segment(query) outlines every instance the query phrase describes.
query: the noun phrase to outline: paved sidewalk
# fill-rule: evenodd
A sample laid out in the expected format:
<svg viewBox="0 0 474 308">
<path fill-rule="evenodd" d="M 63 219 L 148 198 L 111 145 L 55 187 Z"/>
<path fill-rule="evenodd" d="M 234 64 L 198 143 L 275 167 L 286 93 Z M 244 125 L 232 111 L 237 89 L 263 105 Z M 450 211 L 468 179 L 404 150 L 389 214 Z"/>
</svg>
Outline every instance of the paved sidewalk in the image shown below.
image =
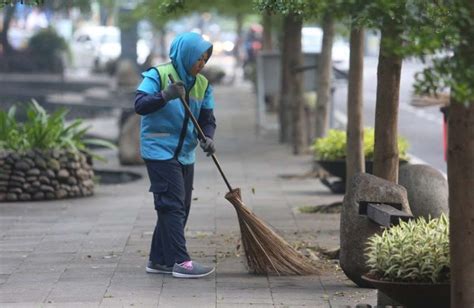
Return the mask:
<svg viewBox="0 0 474 308">
<path fill-rule="evenodd" d="M 321 275 L 304 277 L 257 276 L 248 274 L 240 251 L 236 250 L 239 234 L 237 219 L 232 205 L 224 199 L 226 188 L 211 160 L 200 153 L 196 165 L 193 204 L 187 230 L 188 247 L 194 259 L 217 266 L 216 273 L 207 278 L 198 280 L 182 280 L 163 275 L 146 274 L 144 268 L 148 254 L 150 241 L 156 217 L 148 189 L 149 184 L 144 167 L 118 167 L 114 158 L 104 167 L 135 171 L 145 176 L 142 180 L 122 185 L 100 185 L 93 197 L 49 202 L 0 203 L 0 307 L 250 307 L 352 307 L 364 303 L 375 305 L 376 291 L 358 288 L 347 279 L 334 261 L 321 260 Z M 311 156 L 293 156 L 288 146 L 278 144 L 276 131 L 266 131 L 257 137 L 255 133 L 255 98 L 249 87 L 216 87 L 216 106 L 218 126 L 216 138 L 217 154 L 231 184 L 241 188 L 244 202 L 292 243 L 324 248 L 336 248 L 339 243 L 339 214 L 302 214 L 297 209 L 302 206 L 326 204 L 342 200 L 342 195 L 333 195 L 316 179 L 304 176 L 311 168 Z"/>
</svg>

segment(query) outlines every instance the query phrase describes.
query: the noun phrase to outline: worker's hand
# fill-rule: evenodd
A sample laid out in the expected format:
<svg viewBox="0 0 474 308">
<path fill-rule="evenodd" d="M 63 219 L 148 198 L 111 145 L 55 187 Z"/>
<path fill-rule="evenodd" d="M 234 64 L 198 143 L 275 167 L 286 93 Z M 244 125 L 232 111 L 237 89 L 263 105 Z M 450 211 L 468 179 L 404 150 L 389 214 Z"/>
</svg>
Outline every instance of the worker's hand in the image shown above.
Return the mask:
<svg viewBox="0 0 474 308">
<path fill-rule="evenodd" d="M 180 81 L 177 82 L 169 85 L 168 86 L 168 87 L 161 92 L 163 99 L 167 102 L 173 99 L 179 98 L 185 96 L 185 90 L 184 83 Z"/>
<path fill-rule="evenodd" d="M 214 142 L 211 138 L 207 137 L 206 138 L 200 141 L 200 145 L 203 150 L 203 151 L 207 153 L 207 156 L 213 155 L 215 152 L 215 147 Z"/>
</svg>

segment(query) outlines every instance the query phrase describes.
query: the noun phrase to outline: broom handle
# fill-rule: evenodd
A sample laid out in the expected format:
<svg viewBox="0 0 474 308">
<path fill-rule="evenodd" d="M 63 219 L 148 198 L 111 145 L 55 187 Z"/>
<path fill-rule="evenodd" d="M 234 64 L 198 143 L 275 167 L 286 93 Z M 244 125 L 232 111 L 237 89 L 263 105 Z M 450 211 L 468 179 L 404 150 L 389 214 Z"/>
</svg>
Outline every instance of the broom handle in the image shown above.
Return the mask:
<svg viewBox="0 0 474 308">
<path fill-rule="evenodd" d="M 198 135 L 199 139 L 203 140 L 207 139 L 203 132 L 195 117 L 189 107 L 184 97 L 180 97 L 181 102 L 183 105 L 187 113 L 191 119 L 198 133 Z M 215 154 L 212 154 L 211 156 L 221 175 L 230 193 L 233 190 L 224 173 Z M 171 82 L 176 83 L 173 77 L 170 73 L 168 76 Z"/>
</svg>

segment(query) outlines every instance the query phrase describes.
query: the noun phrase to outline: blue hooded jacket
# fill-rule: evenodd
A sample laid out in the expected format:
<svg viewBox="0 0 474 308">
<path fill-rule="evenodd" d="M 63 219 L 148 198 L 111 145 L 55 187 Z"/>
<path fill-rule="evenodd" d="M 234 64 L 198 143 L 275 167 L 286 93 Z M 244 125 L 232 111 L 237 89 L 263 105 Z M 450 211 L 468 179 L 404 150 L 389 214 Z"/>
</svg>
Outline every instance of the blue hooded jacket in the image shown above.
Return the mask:
<svg viewBox="0 0 474 308">
<path fill-rule="evenodd" d="M 141 136 L 141 154 L 144 159 L 155 160 L 165 160 L 174 158 L 183 164 L 192 164 L 195 160 L 195 148 L 197 144 L 197 136 L 194 126 L 187 116 L 179 98 L 166 102 L 162 99 L 161 90 L 167 86 L 160 83 L 164 80 L 166 82 L 168 78 L 159 74 L 160 66 L 156 68 L 152 68 L 141 74 L 144 78 L 138 87 L 135 103 L 135 111 L 142 116 L 140 138 Z M 213 138 L 216 125 L 213 113 L 214 101 L 212 93 L 212 87 L 208 84 L 203 99 L 188 96 L 196 82 L 196 77 L 190 74 L 191 68 L 201 57 L 205 52 L 212 53 L 212 45 L 196 33 L 185 33 L 176 37 L 172 43 L 170 50 L 170 57 L 172 65 L 179 78 L 185 85 L 188 102 L 192 111 L 207 137 Z M 206 80 L 201 74 L 199 80 Z"/>
<path fill-rule="evenodd" d="M 172 42 L 169 55 L 173 65 L 177 71 L 187 90 L 190 90 L 195 81 L 195 77 L 189 74 L 193 65 L 197 62 L 204 53 L 209 50 L 209 57 L 211 56 L 212 50 L 212 44 L 204 40 L 201 35 L 191 32 L 185 33 L 178 36 Z"/>
</svg>

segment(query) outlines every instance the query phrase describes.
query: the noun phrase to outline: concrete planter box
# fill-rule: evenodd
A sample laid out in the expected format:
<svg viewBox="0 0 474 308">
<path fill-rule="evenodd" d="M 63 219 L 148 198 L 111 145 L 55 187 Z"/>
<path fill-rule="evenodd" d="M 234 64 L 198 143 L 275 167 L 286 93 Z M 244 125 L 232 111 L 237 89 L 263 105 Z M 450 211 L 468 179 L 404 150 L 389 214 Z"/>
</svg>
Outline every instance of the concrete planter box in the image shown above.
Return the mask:
<svg viewBox="0 0 474 308">
<path fill-rule="evenodd" d="M 9 151 L 0 151 L 0 201 L 8 202 L 17 201 L 48 200 L 92 196 L 94 189 L 92 162 L 83 153 L 79 153 L 63 150 L 31 150 L 24 153 L 20 153 Z"/>
<path fill-rule="evenodd" d="M 331 190 L 331 192 L 338 194 L 345 194 L 346 170 L 346 160 L 315 160 L 314 162 L 320 166 L 330 174 L 341 179 L 337 181 L 331 182 L 326 179 L 321 179 L 321 182 Z M 365 160 L 365 172 L 372 175 L 373 167 L 373 160 Z M 401 159 L 399 162 L 399 167 L 409 162 Z"/>
<path fill-rule="evenodd" d="M 366 276 L 362 276 L 362 279 L 366 281 L 374 287 L 399 303 L 409 308 L 423 307 L 442 308 L 450 307 L 450 283 L 428 283 L 406 282 L 387 281 L 370 278 Z"/>
</svg>

